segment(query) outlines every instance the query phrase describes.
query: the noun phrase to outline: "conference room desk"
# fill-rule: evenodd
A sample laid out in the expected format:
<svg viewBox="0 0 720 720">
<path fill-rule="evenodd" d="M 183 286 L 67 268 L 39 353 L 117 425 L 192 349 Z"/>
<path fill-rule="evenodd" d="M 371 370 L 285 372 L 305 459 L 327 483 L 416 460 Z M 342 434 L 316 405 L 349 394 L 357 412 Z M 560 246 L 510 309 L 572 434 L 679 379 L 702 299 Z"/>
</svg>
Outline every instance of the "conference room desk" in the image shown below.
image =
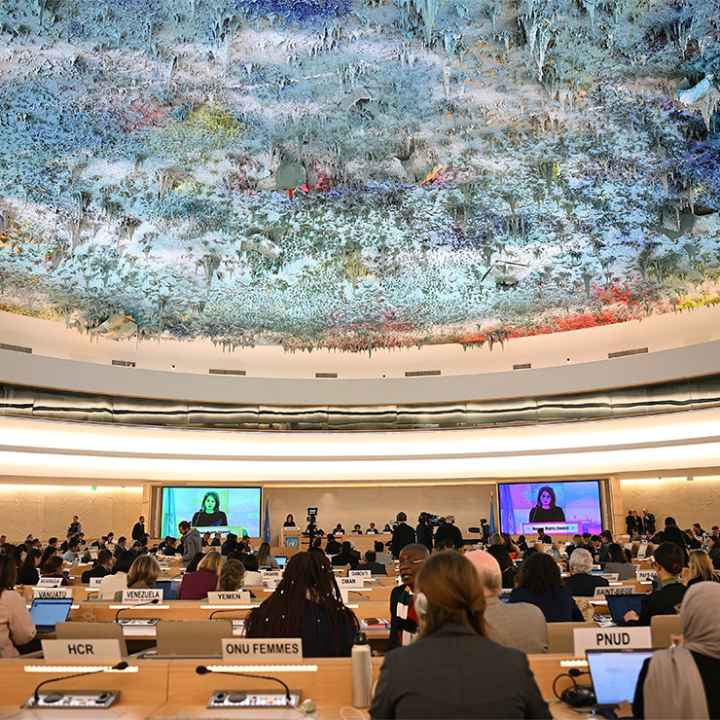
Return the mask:
<svg viewBox="0 0 720 720">
<path fill-rule="evenodd" d="M 241 716 L 248 720 L 267 718 L 295 720 L 304 717 L 296 710 L 208 710 L 206 706 L 211 693 L 216 690 L 275 690 L 277 684 L 256 679 L 213 674 L 199 675 L 194 671 L 198 664 L 224 665 L 219 661 L 199 661 L 183 659 L 174 661 L 160 660 L 131 661 L 131 666 L 139 669 L 135 672 L 116 672 L 62 681 L 50 686 L 55 690 L 120 690 L 119 702 L 109 710 L 93 711 L 91 717 L 112 720 L 135 720 L 141 718 L 228 718 Z M 318 720 L 335 720 L 343 716 L 353 720 L 367 717 L 367 712 L 352 709 L 352 678 L 350 658 L 307 659 L 304 665 L 318 667 L 310 672 L 277 671 L 271 666 L 254 671 L 283 679 L 291 689 L 302 691 L 302 699 L 313 699 L 318 710 L 309 716 Z M 50 720 L 90 718 L 88 711 L 19 709 L 40 681 L 52 677 L 60 677 L 62 673 L 42 673 L 26 672 L 26 666 L 45 666 L 44 661 L 17 659 L 0 661 L 0 670 L 3 680 L 3 691 L 0 697 L 0 719 L 35 720 Z M 554 701 L 552 686 L 554 679 L 564 671 L 560 663 L 569 657 L 562 655 L 529 655 L 530 665 L 542 694 L 551 705 L 553 716 L 559 720 L 575 720 L 581 716 L 570 708 Z M 372 658 L 373 674 L 377 679 L 383 658 Z M 571 684 L 567 677 L 558 681 L 558 693 Z"/>
</svg>

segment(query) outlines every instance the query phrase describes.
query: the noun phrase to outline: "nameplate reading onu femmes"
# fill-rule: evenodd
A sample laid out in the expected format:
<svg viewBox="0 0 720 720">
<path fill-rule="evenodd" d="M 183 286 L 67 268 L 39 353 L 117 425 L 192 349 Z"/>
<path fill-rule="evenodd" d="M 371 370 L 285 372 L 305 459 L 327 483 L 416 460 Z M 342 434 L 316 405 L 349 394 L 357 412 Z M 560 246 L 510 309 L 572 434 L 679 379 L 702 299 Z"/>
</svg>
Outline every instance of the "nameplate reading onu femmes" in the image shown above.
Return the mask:
<svg viewBox="0 0 720 720">
<path fill-rule="evenodd" d="M 163 598 L 163 589 L 124 589 L 122 595 L 122 604 L 139 604 L 146 603 L 150 604 L 153 600 L 157 600 L 157 602 L 162 602 Z"/>
<path fill-rule="evenodd" d="M 257 663 L 292 662 L 302 662 L 303 658 L 302 651 L 302 638 L 258 638 L 252 639 L 230 638 L 222 640 L 223 660 L 235 662 L 242 661 L 249 661 Z"/>
</svg>

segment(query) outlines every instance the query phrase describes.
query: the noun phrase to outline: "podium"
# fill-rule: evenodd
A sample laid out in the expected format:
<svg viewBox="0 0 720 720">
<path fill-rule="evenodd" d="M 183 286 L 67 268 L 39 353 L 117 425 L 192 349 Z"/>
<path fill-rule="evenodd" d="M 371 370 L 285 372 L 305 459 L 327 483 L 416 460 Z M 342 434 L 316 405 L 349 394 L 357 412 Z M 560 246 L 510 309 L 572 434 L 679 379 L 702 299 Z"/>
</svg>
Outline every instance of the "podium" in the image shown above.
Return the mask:
<svg viewBox="0 0 720 720">
<path fill-rule="evenodd" d="M 298 551 L 300 550 L 301 530 L 298 528 L 283 527 L 280 531 L 280 547 L 287 550 Z"/>
</svg>

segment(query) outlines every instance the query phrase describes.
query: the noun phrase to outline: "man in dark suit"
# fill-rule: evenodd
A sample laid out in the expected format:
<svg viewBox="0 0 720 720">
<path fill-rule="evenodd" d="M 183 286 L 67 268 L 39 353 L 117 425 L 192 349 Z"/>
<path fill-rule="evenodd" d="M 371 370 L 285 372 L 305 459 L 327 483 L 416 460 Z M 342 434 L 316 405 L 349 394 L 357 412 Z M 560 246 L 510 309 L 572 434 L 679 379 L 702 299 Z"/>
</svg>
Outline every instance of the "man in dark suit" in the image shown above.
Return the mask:
<svg viewBox="0 0 720 720">
<path fill-rule="evenodd" d="M 403 511 L 397 514 L 397 525 L 393 531 L 391 543 L 391 549 L 394 559 L 398 558 L 402 549 L 406 546 L 416 542 L 416 535 L 415 531 L 411 526 L 407 524 L 407 516 Z"/>
<path fill-rule="evenodd" d="M 143 516 L 140 516 L 138 520 L 134 525 L 132 531 L 132 537 L 133 541 L 144 542 L 145 536 L 145 520 Z"/>
<path fill-rule="evenodd" d="M 418 630 L 418 618 L 414 608 L 414 585 L 415 577 L 420 568 L 430 555 L 426 546 L 419 544 L 411 544 L 404 547 L 400 553 L 399 564 L 400 576 L 402 584 L 392 590 L 390 598 L 390 604 L 391 626 L 387 649 L 389 650 L 412 643 Z"/>
<path fill-rule="evenodd" d="M 387 575 L 387 570 L 385 565 L 376 561 L 376 553 L 373 551 L 367 551 L 365 554 L 365 562 L 357 566 L 357 570 L 370 570 L 373 575 Z"/>
<path fill-rule="evenodd" d="M 446 548 L 450 546 L 458 550 L 462 547 L 463 543 L 462 535 L 460 531 L 452 522 L 455 518 L 440 518 L 439 522 L 439 526 L 435 534 L 435 548 Z"/>
</svg>

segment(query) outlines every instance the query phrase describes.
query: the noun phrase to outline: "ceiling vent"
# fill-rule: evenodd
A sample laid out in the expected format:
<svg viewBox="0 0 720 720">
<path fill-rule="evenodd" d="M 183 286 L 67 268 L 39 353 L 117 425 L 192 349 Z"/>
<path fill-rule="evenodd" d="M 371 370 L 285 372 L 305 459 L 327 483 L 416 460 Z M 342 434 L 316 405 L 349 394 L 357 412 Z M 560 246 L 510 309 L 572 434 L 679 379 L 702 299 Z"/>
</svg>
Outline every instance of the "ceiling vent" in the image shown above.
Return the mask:
<svg viewBox="0 0 720 720">
<path fill-rule="evenodd" d="M 32 354 L 32 348 L 10 344 L 0 343 L 0 349 L 9 351 L 18 352 L 29 354 Z"/>
<path fill-rule="evenodd" d="M 135 368 L 136 366 L 136 362 L 132 361 L 120 360 L 112 360 L 112 366 Z"/>
<path fill-rule="evenodd" d="M 420 371 L 409 371 L 405 372 L 405 377 L 419 377 L 438 376 L 442 375 L 440 370 L 422 370 Z"/>
<path fill-rule="evenodd" d="M 209 369 L 209 374 L 214 375 L 239 376 L 246 376 L 246 370 L 222 369 Z"/>
<path fill-rule="evenodd" d="M 648 353 L 648 348 L 646 347 L 644 348 L 640 348 L 632 349 L 610 353 L 608 354 L 608 358 L 611 359 L 625 357 L 635 355 Z"/>
<path fill-rule="evenodd" d="M 337 379 L 339 374 L 335 373 L 323 372 L 317 372 L 319 373 L 315 373 L 315 378 L 333 379 Z"/>
</svg>

